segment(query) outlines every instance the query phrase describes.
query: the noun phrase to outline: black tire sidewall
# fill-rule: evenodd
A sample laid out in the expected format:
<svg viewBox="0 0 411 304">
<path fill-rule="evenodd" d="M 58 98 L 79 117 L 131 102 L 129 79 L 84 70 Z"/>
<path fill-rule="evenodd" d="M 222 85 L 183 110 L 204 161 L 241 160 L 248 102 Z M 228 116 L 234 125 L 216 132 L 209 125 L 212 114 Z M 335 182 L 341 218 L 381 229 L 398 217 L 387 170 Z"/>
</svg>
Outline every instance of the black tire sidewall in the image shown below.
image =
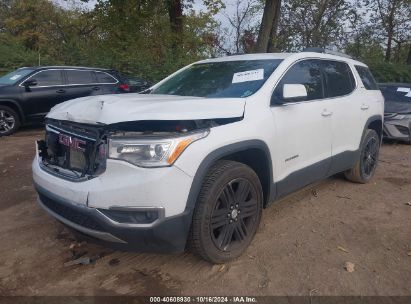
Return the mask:
<svg viewBox="0 0 411 304">
<path fill-rule="evenodd" d="M 17 113 L 11 108 L 7 106 L 0 105 L 0 110 L 3 110 L 8 112 L 14 116 L 15 122 L 14 127 L 8 131 L 3 133 L 0 133 L 0 137 L 5 136 L 7 136 L 12 134 L 15 132 L 16 132 L 20 125 L 20 119 Z"/>
<path fill-rule="evenodd" d="M 254 171 L 249 167 L 241 163 L 231 162 L 230 166 L 214 179 L 211 181 L 213 182 L 207 181 L 204 183 L 209 185 L 201 190 L 198 203 L 195 211 L 200 219 L 197 227 L 193 227 L 193 229 L 198 229 L 199 234 L 200 251 L 202 252 L 202 256 L 211 262 L 216 263 L 223 263 L 239 256 L 244 252 L 251 242 L 258 228 L 261 217 L 263 200 L 262 188 L 258 177 Z M 228 251 L 223 251 L 216 247 L 211 236 L 210 224 L 211 216 L 218 198 L 227 183 L 237 178 L 243 178 L 248 180 L 255 189 L 257 194 L 257 199 L 258 209 L 256 219 L 255 229 L 251 233 L 249 238 L 239 247 L 234 250 Z"/>
<path fill-rule="evenodd" d="M 364 182 L 369 182 L 373 177 L 376 171 L 376 169 L 378 165 L 378 161 L 381 143 L 380 144 L 380 139 L 376 131 L 369 129 L 366 134 L 363 141 L 361 149 L 360 160 L 360 170 L 361 178 L 362 178 Z M 371 138 L 375 138 L 378 143 L 378 149 L 376 157 L 376 163 L 372 173 L 370 175 L 366 175 L 363 170 L 363 155 L 366 145 L 369 141 Z"/>
</svg>

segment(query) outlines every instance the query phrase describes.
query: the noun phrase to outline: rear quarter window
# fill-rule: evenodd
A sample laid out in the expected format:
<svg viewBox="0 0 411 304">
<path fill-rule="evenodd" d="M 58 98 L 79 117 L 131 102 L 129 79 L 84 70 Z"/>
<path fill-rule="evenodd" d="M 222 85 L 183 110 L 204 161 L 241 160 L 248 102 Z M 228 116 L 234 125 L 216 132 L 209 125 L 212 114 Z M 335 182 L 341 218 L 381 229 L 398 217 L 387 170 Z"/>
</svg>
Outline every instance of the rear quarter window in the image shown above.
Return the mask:
<svg viewBox="0 0 411 304">
<path fill-rule="evenodd" d="M 365 88 L 368 90 L 379 90 L 379 88 L 372 74 L 368 68 L 363 66 L 355 66 L 356 69 L 363 83 Z"/>
<path fill-rule="evenodd" d="M 107 84 L 114 84 L 118 82 L 114 77 L 109 74 L 105 72 L 101 72 L 97 71 L 95 72 L 98 82 L 98 83 Z"/>
<path fill-rule="evenodd" d="M 348 64 L 343 62 L 333 61 L 323 61 L 322 63 L 325 76 L 326 86 L 326 93 L 327 97 L 335 97 L 342 96 L 350 94 L 354 90 L 355 86 L 355 82 L 354 77 L 350 68 Z"/>
</svg>

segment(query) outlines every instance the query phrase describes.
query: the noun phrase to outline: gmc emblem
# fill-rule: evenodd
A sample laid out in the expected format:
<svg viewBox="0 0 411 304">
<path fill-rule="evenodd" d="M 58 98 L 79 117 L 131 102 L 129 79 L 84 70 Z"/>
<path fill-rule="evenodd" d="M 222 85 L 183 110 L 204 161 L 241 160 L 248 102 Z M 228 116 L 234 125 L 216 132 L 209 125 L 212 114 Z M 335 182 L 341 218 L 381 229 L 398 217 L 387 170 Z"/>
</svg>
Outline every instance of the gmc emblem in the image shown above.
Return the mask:
<svg viewBox="0 0 411 304">
<path fill-rule="evenodd" d="M 59 136 L 59 143 L 65 146 L 69 147 L 73 149 L 82 151 L 83 153 L 85 150 L 85 148 L 86 142 L 77 138 L 74 138 L 70 136 L 63 134 L 60 133 Z"/>
</svg>

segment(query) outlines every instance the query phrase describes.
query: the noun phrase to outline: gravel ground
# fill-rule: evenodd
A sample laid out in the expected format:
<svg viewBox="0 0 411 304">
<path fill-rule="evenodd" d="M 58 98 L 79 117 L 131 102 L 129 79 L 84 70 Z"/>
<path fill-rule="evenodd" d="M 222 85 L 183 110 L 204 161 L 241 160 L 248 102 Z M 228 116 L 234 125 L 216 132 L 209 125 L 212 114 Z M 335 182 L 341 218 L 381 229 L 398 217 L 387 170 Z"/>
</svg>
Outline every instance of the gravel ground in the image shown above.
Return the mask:
<svg viewBox="0 0 411 304">
<path fill-rule="evenodd" d="M 34 141 L 44 136 L 41 129 L 26 129 L 10 137 L 0 139 L 0 295 L 256 295 L 411 295 L 411 146 L 399 144 L 385 144 L 382 148 L 379 167 L 375 179 L 367 185 L 360 185 L 347 182 L 342 176 L 335 176 L 304 189 L 274 204 L 263 212 L 261 227 L 252 244 L 242 257 L 226 265 L 211 265 L 189 252 L 179 255 L 164 255 L 115 251 L 89 243 L 76 241 L 72 233 L 42 210 L 36 203 L 36 195 L 32 185 L 30 165 L 34 154 Z M 88 265 L 63 266 L 65 263 L 79 256 L 95 258 L 95 262 Z M 344 267 L 347 261 L 354 264 L 354 272 L 348 272 Z"/>
</svg>

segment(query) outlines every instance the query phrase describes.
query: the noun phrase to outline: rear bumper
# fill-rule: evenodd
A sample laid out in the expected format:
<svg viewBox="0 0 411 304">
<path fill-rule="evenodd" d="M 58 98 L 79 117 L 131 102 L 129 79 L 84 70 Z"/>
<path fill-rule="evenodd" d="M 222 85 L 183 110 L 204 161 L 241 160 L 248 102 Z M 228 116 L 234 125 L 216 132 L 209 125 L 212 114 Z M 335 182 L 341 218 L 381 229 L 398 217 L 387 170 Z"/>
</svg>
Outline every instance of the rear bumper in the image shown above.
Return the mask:
<svg viewBox="0 0 411 304">
<path fill-rule="evenodd" d="M 409 143 L 411 143 L 411 120 L 407 119 L 399 120 L 388 120 L 386 119 L 384 123 L 384 137 L 390 139 L 408 142 Z"/>
<path fill-rule="evenodd" d="M 34 185 L 38 193 L 38 199 L 40 206 L 59 221 L 73 229 L 87 236 L 96 242 L 115 249 L 125 250 L 155 252 L 172 253 L 184 252 L 190 226 L 192 212 L 188 209 L 178 215 L 161 219 L 149 227 L 125 227 L 117 225 L 109 220 L 100 213 L 98 209 L 75 204 L 46 190 L 37 184 Z"/>
</svg>

